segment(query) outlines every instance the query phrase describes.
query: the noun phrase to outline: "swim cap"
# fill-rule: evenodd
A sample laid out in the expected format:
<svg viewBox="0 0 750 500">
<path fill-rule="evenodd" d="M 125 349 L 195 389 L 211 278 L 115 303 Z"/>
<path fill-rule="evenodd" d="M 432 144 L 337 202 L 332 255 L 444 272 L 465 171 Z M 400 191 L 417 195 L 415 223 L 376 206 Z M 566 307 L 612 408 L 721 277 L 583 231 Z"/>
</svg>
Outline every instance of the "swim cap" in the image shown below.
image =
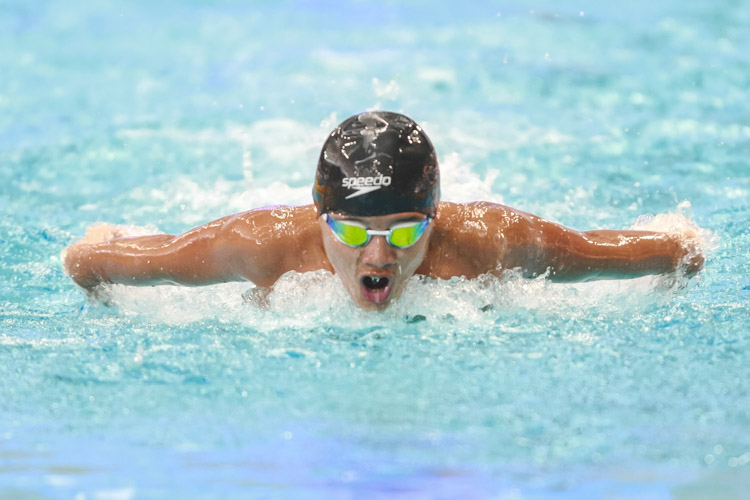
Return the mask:
<svg viewBox="0 0 750 500">
<path fill-rule="evenodd" d="M 322 149 L 317 169 L 313 197 L 319 215 L 330 212 L 356 216 L 374 216 L 405 212 L 420 212 L 433 218 L 439 199 L 439 171 L 436 153 L 428 137 L 414 121 L 403 115 L 391 112 L 373 111 L 352 116 L 340 124 L 329 136 Z"/>
</svg>

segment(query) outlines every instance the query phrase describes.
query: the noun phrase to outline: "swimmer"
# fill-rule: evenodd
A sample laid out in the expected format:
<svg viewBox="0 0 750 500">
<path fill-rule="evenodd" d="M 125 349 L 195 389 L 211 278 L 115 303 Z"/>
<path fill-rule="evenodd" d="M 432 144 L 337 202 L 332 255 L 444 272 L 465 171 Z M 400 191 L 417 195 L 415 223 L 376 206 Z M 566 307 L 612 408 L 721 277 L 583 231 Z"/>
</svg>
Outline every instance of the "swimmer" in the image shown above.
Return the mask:
<svg viewBox="0 0 750 500">
<path fill-rule="evenodd" d="M 409 278 L 415 274 L 433 278 L 476 277 L 487 273 L 499 276 L 506 270 L 516 270 L 528 278 L 544 277 L 561 282 L 634 277 L 681 272 L 690 277 L 701 269 L 705 260 L 695 232 L 667 233 L 633 230 L 577 231 L 510 207 L 487 202 L 460 203 L 440 202 L 440 177 L 436 152 L 422 128 L 403 114 L 375 111 L 349 117 L 330 134 L 322 148 L 315 179 L 312 205 L 264 207 L 225 217 L 178 235 L 125 236 L 117 226 L 102 224 L 91 227 L 83 239 L 63 251 L 64 268 L 76 283 L 91 293 L 102 283 L 137 285 L 175 284 L 193 286 L 235 281 L 250 281 L 259 287 L 271 287 L 284 273 L 328 270 L 338 276 L 355 303 L 364 310 L 383 310 L 401 295 Z"/>
</svg>

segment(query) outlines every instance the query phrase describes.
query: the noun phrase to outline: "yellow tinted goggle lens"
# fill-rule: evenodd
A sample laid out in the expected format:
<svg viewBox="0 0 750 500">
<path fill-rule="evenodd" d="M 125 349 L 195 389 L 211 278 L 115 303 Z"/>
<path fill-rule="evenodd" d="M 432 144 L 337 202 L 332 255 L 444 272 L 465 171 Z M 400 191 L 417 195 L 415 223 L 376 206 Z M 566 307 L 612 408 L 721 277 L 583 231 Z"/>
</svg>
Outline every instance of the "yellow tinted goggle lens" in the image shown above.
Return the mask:
<svg viewBox="0 0 750 500">
<path fill-rule="evenodd" d="M 365 244 L 368 240 L 368 235 L 366 229 L 362 227 L 341 222 L 329 217 L 328 218 L 329 224 L 338 238 L 347 245 L 354 246 L 360 246 Z"/>
<path fill-rule="evenodd" d="M 421 235 L 423 231 L 422 229 L 423 223 L 420 222 L 413 225 L 392 229 L 389 238 L 389 243 L 394 246 L 404 248 L 413 245 Z"/>
</svg>

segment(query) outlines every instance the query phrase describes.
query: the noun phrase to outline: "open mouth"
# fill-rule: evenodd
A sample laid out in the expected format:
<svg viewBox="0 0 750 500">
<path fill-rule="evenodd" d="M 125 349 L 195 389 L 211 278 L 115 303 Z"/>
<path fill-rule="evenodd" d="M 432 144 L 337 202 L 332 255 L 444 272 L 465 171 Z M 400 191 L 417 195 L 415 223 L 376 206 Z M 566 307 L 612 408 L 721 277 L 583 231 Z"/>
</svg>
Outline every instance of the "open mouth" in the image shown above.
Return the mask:
<svg viewBox="0 0 750 500">
<path fill-rule="evenodd" d="M 366 300 L 373 303 L 382 303 L 387 299 L 391 292 L 392 280 L 390 277 L 380 276 L 365 276 L 361 278 L 361 286 L 362 292 Z"/>
</svg>

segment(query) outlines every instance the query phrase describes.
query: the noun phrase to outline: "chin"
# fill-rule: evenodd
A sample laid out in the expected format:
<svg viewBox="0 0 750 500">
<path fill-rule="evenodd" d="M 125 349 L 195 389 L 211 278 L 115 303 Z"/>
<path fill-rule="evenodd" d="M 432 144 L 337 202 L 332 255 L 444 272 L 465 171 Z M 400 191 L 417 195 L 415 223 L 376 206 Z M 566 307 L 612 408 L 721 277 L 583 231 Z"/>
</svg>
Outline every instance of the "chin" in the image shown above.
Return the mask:
<svg viewBox="0 0 750 500">
<path fill-rule="evenodd" d="M 392 300 L 383 301 L 385 302 L 375 303 L 362 299 L 357 301 L 357 305 L 362 309 L 366 311 L 382 311 L 388 308 Z"/>
</svg>

